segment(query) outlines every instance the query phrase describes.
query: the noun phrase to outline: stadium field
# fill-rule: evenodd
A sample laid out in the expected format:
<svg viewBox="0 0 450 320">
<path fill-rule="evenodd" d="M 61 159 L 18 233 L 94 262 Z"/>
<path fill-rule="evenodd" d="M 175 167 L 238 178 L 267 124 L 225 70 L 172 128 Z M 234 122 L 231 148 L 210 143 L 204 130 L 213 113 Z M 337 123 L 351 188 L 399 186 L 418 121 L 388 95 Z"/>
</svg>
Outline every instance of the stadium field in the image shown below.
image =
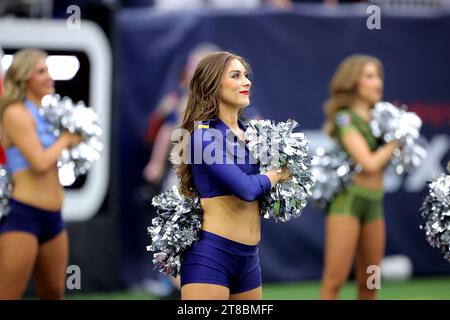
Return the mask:
<svg viewBox="0 0 450 320">
<path fill-rule="evenodd" d="M 410 279 L 406 281 L 386 281 L 382 282 L 378 294 L 378 299 L 387 300 L 450 300 L 450 277 L 424 277 Z M 320 285 L 320 281 L 309 281 L 311 282 L 266 284 L 263 288 L 263 298 L 269 300 L 314 300 L 318 299 Z M 66 300 L 80 299 L 87 300 L 153 300 L 158 298 L 149 294 L 132 292 L 124 292 L 101 293 L 85 294 L 67 294 Z M 343 288 L 341 292 L 340 299 L 351 300 L 356 298 L 356 289 L 354 281 L 349 281 Z"/>
</svg>

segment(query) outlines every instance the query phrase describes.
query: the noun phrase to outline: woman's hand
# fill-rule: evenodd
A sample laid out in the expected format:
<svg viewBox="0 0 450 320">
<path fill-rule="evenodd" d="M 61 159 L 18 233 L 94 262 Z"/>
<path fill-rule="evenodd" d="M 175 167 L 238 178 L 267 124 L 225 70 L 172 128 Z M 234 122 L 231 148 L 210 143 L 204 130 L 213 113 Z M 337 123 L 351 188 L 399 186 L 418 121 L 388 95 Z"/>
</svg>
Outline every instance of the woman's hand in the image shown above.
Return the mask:
<svg viewBox="0 0 450 320">
<path fill-rule="evenodd" d="M 292 175 L 292 174 L 290 170 L 287 166 L 283 166 L 280 171 L 273 169 L 265 173 L 269 178 L 271 182 L 271 185 L 272 187 L 278 183 L 278 182 L 283 181 L 289 179 Z"/>
<path fill-rule="evenodd" d="M 83 141 L 83 137 L 80 134 L 76 133 L 69 133 L 68 131 L 64 131 L 61 135 L 62 137 L 65 141 L 68 148 L 72 148 L 74 147 Z"/>
<path fill-rule="evenodd" d="M 281 180 L 279 181 L 283 181 L 289 179 L 292 175 L 291 171 L 287 166 L 283 166 L 281 169 L 280 175 L 281 173 Z"/>
</svg>

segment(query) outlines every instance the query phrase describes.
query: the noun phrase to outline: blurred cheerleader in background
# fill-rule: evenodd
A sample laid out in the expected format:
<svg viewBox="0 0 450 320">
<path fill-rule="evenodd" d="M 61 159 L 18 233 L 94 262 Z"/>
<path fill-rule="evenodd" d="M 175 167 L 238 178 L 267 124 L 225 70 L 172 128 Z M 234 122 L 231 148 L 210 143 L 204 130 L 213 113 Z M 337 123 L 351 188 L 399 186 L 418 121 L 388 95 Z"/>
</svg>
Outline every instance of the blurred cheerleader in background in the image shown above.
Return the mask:
<svg viewBox="0 0 450 320">
<path fill-rule="evenodd" d="M 325 106 L 326 120 L 324 129 L 331 137 L 336 138 L 342 149 L 346 151 L 355 163 L 362 167 L 362 172 L 355 174 L 348 188 L 334 197 L 329 206 L 326 221 L 326 235 L 323 277 L 320 299 L 337 299 L 342 286 L 348 278 L 354 258 L 356 263 L 356 277 L 359 299 L 376 299 L 376 290 L 368 288 L 367 279 L 371 274 L 366 271 L 370 265 L 380 265 L 385 250 L 385 230 L 383 214 L 383 173 L 395 150 L 399 145 L 396 141 L 382 145 L 378 139 L 373 136 L 370 126 L 372 107 L 381 100 L 383 89 L 383 71 L 381 62 L 372 56 L 354 55 L 344 59 L 338 68 L 331 82 L 331 96 Z"/>
<path fill-rule="evenodd" d="M 60 185 L 56 163 L 63 149 L 73 147 L 82 141 L 81 135 L 64 132 L 57 138 L 53 135 L 45 118 L 39 114 L 41 100 L 45 95 L 54 93 L 54 83 L 49 74 L 46 62 L 46 53 L 40 50 L 24 49 L 15 54 L 11 65 L 5 74 L 3 95 L 0 99 L 1 144 L 5 151 L 7 160 L 7 168 L 12 175 L 13 185 L 12 197 L 9 201 L 10 211 L 0 222 L 0 299 L 19 299 L 23 295 L 30 277 L 34 273 L 38 296 L 42 299 L 62 299 L 64 295 L 65 279 L 68 260 L 68 237 L 61 215 L 61 209 L 63 201 L 63 187 Z"/>
</svg>

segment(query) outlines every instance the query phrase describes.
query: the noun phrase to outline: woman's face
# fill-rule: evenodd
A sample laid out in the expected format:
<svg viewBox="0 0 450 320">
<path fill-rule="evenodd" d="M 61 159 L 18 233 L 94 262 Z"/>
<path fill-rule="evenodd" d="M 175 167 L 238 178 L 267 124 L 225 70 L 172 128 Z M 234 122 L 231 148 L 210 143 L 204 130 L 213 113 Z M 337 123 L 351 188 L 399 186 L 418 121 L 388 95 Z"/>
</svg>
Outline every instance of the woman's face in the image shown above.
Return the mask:
<svg viewBox="0 0 450 320">
<path fill-rule="evenodd" d="M 370 104 L 374 104 L 380 100 L 382 96 L 383 86 L 383 82 L 380 76 L 378 68 L 376 64 L 369 61 L 363 68 L 360 76 L 358 82 L 358 94 L 360 98 L 370 103 Z"/>
<path fill-rule="evenodd" d="M 54 89 L 54 82 L 50 76 L 48 70 L 44 56 L 37 59 L 36 66 L 32 72 L 30 77 L 27 81 L 27 91 L 36 97 L 41 98 L 48 94 L 53 94 L 55 90 Z"/>
<path fill-rule="evenodd" d="M 237 59 L 232 59 L 229 63 L 225 70 L 224 74 L 222 77 L 222 85 L 220 99 L 221 97 L 221 103 L 238 108 L 244 108 L 250 104 L 250 93 L 251 81 L 247 78 L 248 74 L 245 68 L 241 62 Z"/>
</svg>

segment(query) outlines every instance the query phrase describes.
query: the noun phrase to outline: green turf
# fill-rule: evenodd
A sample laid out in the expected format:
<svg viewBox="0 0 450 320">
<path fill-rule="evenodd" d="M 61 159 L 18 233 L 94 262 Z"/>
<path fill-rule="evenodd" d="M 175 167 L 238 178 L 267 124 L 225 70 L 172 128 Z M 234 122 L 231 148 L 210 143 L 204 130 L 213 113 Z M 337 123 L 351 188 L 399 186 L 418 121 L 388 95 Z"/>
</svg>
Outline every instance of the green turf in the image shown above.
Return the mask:
<svg viewBox="0 0 450 320">
<path fill-rule="evenodd" d="M 113 292 L 115 293 L 106 293 L 84 294 L 78 294 L 66 295 L 66 300 L 154 300 L 158 297 L 147 294 L 141 293 Z"/>
<path fill-rule="evenodd" d="M 381 289 L 378 290 L 378 299 L 382 299 L 389 300 L 393 299 L 397 300 L 408 299 L 428 299 L 435 300 L 450 299 L 450 277 L 437 277 L 433 278 L 415 278 L 409 281 L 393 282 L 384 281 L 381 285 Z M 316 281 L 310 281 L 312 282 L 267 284 L 263 286 L 263 298 L 269 300 L 277 300 L 281 299 L 292 300 L 314 300 L 318 298 L 320 287 L 320 282 Z M 65 299 L 111 300 L 148 300 L 155 299 L 158 297 L 142 293 L 116 292 L 112 293 L 84 294 L 68 294 Z M 342 289 L 340 299 L 355 299 L 356 295 L 355 282 L 348 282 Z"/>
<path fill-rule="evenodd" d="M 393 299 L 397 300 L 408 299 L 450 299 L 450 277 L 443 277 L 441 278 L 417 278 L 413 280 L 397 282 L 392 282 L 385 281 L 381 283 L 381 287 L 378 291 L 378 299 L 388 300 Z M 296 300 L 311 299 L 318 299 L 320 287 L 319 283 L 315 281 L 313 282 L 293 283 L 281 285 L 277 284 L 272 285 L 270 284 L 265 285 L 263 291 L 263 299 L 292 299 Z M 346 284 L 342 289 L 340 295 L 340 299 L 355 299 L 357 293 L 355 283 L 352 281 Z"/>
</svg>

